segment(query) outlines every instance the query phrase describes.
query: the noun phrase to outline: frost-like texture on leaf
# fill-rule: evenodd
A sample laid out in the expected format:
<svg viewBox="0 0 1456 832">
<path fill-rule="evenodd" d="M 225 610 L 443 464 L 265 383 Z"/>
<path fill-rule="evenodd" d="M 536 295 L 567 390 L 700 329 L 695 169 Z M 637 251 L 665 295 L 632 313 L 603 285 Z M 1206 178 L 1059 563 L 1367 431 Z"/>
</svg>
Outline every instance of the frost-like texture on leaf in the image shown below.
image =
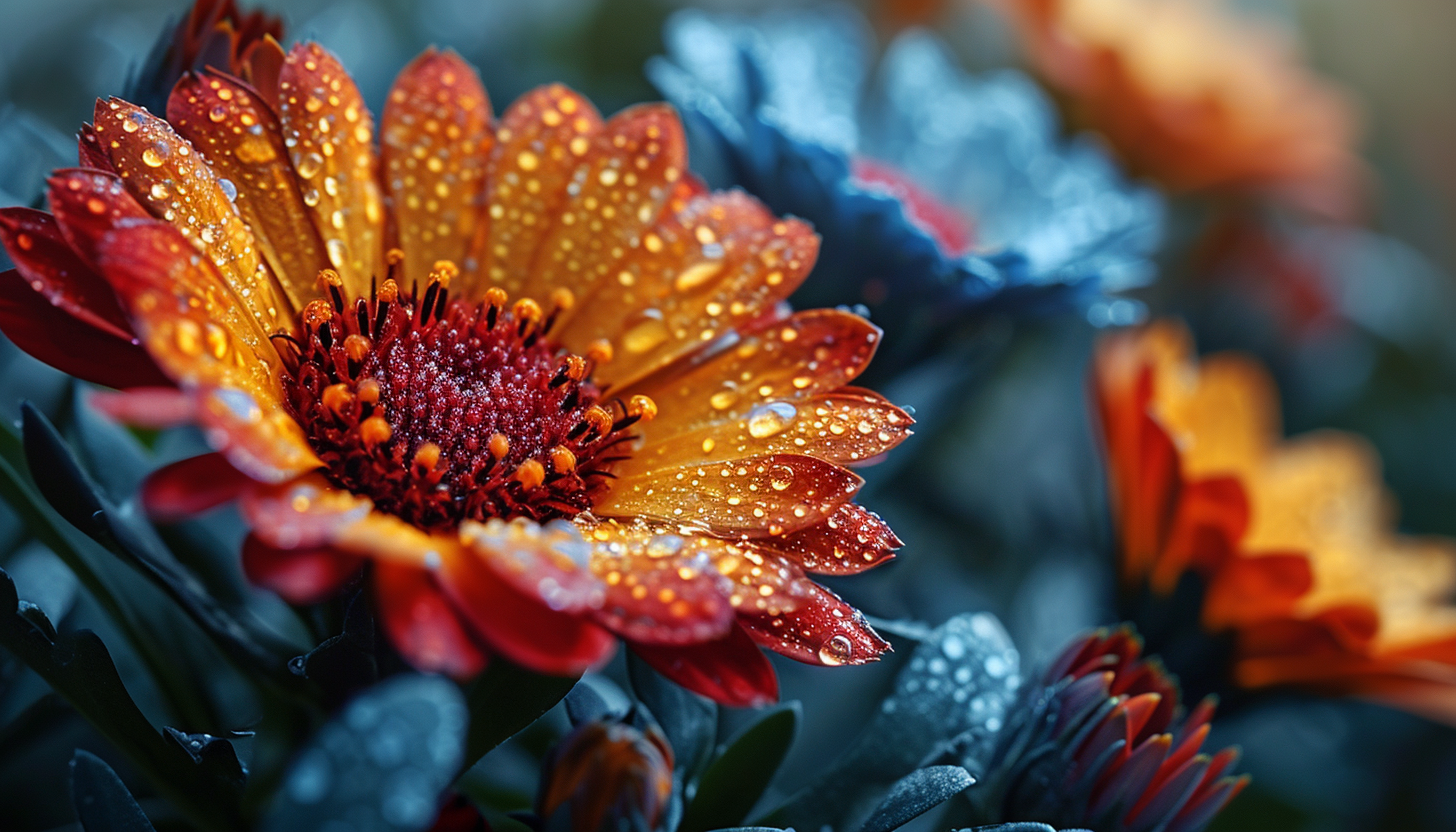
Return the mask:
<svg viewBox="0 0 1456 832">
<path fill-rule="evenodd" d="M 336 718 L 323 727 L 289 767 L 275 801 L 259 828 L 273 832 L 319 830 L 341 822 L 356 830 L 421 830 L 432 824 L 442 793 L 456 777 L 462 757 L 467 718 L 464 700 L 455 684 L 441 678 L 412 675 L 393 678 L 372 688 L 353 700 Z"/>
<path fill-rule="evenodd" d="M 871 73 L 872 39 L 865 23 L 848 10 L 826 8 L 775 12 L 750 18 L 685 11 L 671 18 L 665 34 L 669 55 L 648 65 L 651 80 L 682 110 L 705 144 L 694 158 L 719 161 L 721 177 L 754 193 L 778 212 L 805 217 L 824 238 L 818 266 L 794 300 L 810 305 L 866 303 L 885 332 L 890 356 L 912 355 L 916 340 L 979 309 L 1008 308 L 1024 312 L 1081 305 L 1095 323 L 1130 322 L 1139 312 L 1133 303 L 1106 296 L 1151 280 L 1149 257 L 1160 239 L 1164 204 L 1154 192 L 1130 184 L 1095 143 L 1085 137 L 1063 142 L 1052 105 L 1027 77 L 1011 71 L 973 78 L 962 71 L 939 42 L 924 32 L 909 32 L 892 43 Z"/>
<path fill-rule="evenodd" d="M 813 829 L 827 823 L 837 828 L 853 828 L 853 821 L 866 817 L 896 781 L 924 766 L 945 761 L 961 765 L 977 778 L 1021 682 L 1019 655 L 1000 622 L 992 615 L 980 613 L 959 615 L 926 634 L 898 678 L 894 689 L 854 746 L 819 779 L 768 818 L 779 824 Z"/>
<path fill-rule="evenodd" d="M 896 783 L 886 798 L 861 828 L 861 832 L 891 832 L 971 786 L 976 781 L 960 766 L 942 765 L 920 769 Z"/>
</svg>

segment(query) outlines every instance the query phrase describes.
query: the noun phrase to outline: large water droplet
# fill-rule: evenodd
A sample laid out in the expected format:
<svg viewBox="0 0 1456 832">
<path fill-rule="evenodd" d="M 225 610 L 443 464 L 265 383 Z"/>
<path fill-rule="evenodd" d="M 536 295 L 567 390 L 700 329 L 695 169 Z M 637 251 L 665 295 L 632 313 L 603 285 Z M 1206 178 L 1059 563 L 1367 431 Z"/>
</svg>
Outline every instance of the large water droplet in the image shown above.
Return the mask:
<svg viewBox="0 0 1456 832">
<path fill-rule="evenodd" d="M 155 200 L 166 200 L 170 195 L 170 191 L 164 183 L 159 182 L 153 184 L 150 189 L 150 196 Z"/>
<path fill-rule="evenodd" d="M 310 152 L 303 155 L 299 160 L 297 166 L 297 172 L 299 176 L 305 179 L 311 178 L 319 172 L 323 165 L 324 160 L 318 153 Z"/>
<path fill-rule="evenodd" d="M 791 486 L 795 477 L 793 469 L 786 465 L 779 464 L 772 467 L 769 472 L 770 480 L 770 486 L 777 491 L 781 491 L 785 490 Z"/>
<path fill-rule="evenodd" d="M 649 309 L 641 313 L 638 320 L 632 324 L 623 337 L 623 346 L 631 353 L 645 353 L 664 343 L 670 334 L 659 310 Z"/>
<path fill-rule="evenodd" d="M 848 637 L 841 634 L 837 634 L 825 642 L 818 651 L 818 657 L 821 663 L 828 666 L 838 666 L 847 662 L 852 658 L 853 646 Z"/>
<path fill-rule="evenodd" d="M 221 122 L 227 118 L 227 111 L 221 104 L 210 108 L 208 115 L 209 119 L 214 123 Z"/>
<path fill-rule="evenodd" d="M 771 437 L 783 431 L 793 420 L 797 414 L 795 406 L 787 402 L 778 401 L 756 406 L 747 414 L 747 427 L 751 436 L 759 439 Z"/>
<path fill-rule="evenodd" d="M 233 182 L 226 178 L 220 178 L 218 182 L 221 189 L 229 201 L 235 201 L 238 194 L 237 188 Z"/>
<path fill-rule="evenodd" d="M 726 387 L 711 395 L 709 401 L 713 409 L 721 410 L 725 410 L 733 406 L 738 400 L 739 395 L 736 389 L 730 387 Z"/>
<path fill-rule="evenodd" d="M 688 291 L 703 285 L 721 271 L 723 264 L 721 260 L 696 263 L 683 270 L 674 280 L 674 287 L 679 291 Z"/>
<path fill-rule="evenodd" d="M 329 258 L 335 268 L 344 268 L 348 261 L 348 246 L 342 239 L 329 239 L 326 243 L 326 247 Z"/>
<path fill-rule="evenodd" d="M 164 142 L 159 141 L 143 150 L 142 156 L 142 160 L 147 166 L 155 168 L 163 165 L 170 154 L 171 150 L 170 146 Z"/>
</svg>

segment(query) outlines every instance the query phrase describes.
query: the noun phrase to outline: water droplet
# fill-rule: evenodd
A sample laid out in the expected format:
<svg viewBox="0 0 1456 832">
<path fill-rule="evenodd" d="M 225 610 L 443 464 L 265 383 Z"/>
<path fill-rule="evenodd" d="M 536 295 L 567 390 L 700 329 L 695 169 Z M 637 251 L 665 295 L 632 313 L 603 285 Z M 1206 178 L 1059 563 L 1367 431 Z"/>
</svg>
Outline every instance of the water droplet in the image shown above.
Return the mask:
<svg viewBox="0 0 1456 832">
<path fill-rule="evenodd" d="M 170 195 L 170 191 L 164 183 L 159 182 L 153 184 L 150 189 L 150 196 L 156 200 L 166 200 Z"/>
<path fill-rule="evenodd" d="M 139 123 L 133 116 L 129 115 L 124 118 L 121 125 L 123 130 L 128 133 L 135 133 L 140 127 Z M 113 104 L 113 109 L 116 107 Z"/>
<path fill-rule="evenodd" d="M 726 388 L 713 393 L 709 400 L 711 406 L 718 410 L 725 410 L 731 407 L 737 402 L 739 395 L 736 389 L 730 388 Z"/>
<path fill-rule="evenodd" d="M 688 291 L 703 285 L 720 272 L 724 261 L 716 260 L 697 263 L 687 268 L 674 279 L 674 287 L 679 291 Z"/>
<path fill-rule="evenodd" d="M 828 666 L 839 666 L 849 661 L 853 652 L 853 647 L 848 637 L 838 633 L 825 642 L 818 652 L 818 657 L 821 663 Z"/>
<path fill-rule="evenodd" d="M 784 491 L 792 485 L 794 478 L 794 470 L 788 466 L 780 464 L 772 467 L 769 472 L 770 480 L 770 486 L 777 491 Z"/>
<path fill-rule="evenodd" d="M 208 115 L 209 119 L 213 122 L 221 122 L 226 119 L 227 115 L 226 109 L 220 105 L 210 108 Z"/>
<path fill-rule="evenodd" d="M 218 181 L 219 186 L 229 201 L 235 201 L 238 194 L 236 186 L 232 181 L 226 178 L 220 178 Z"/>
<path fill-rule="evenodd" d="M 326 247 L 329 258 L 332 264 L 337 268 L 344 268 L 347 263 L 348 257 L 348 246 L 342 239 L 331 239 L 326 242 Z"/>
<path fill-rule="evenodd" d="M 271 143 L 260 137 L 255 137 L 244 141 L 234 149 L 234 155 L 245 164 L 260 164 L 272 161 L 276 157 L 276 153 Z"/>
<path fill-rule="evenodd" d="M 202 348 L 202 337 L 201 330 L 196 322 L 184 319 L 177 324 L 174 335 L 174 342 L 178 350 L 184 354 L 190 356 L 200 355 Z"/>
<path fill-rule="evenodd" d="M 163 165 L 171 150 L 169 145 L 160 141 L 143 150 L 142 159 L 147 166 L 155 168 Z"/>
<path fill-rule="evenodd" d="M 314 188 L 309 188 L 303 192 L 302 197 L 305 204 L 310 207 L 317 206 L 320 200 L 320 195 L 318 190 Z"/>
<path fill-rule="evenodd" d="M 318 153 L 310 152 L 303 155 L 299 160 L 297 166 L 297 172 L 299 176 L 305 179 L 311 178 L 319 172 L 323 165 L 324 160 Z"/>
<path fill-rule="evenodd" d="M 761 439 L 773 436 L 783 431 L 793 420 L 797 414 L 795 406 L 787 402 L 778 401 L 756 406 L 749 412 L 747 419 L 748 431 L 752 437 Z"/>
<path fill-rule="evenodd" d="M 648 309 L 641 313 L 638 320 L 630 326 L 623 337 L 623 346 L 631 353 L 645 353 L 664 343 L 670 334 L 659 309 Z"/>
</svg>

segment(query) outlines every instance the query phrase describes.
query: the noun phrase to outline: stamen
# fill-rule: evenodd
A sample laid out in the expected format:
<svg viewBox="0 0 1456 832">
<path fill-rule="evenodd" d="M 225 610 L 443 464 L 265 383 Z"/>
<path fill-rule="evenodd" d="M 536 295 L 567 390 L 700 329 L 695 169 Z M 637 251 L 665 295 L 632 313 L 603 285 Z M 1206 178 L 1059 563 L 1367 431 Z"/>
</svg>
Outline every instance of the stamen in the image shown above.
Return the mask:
<svg viewBox="0 0 1456 832">
<path fill-rule="evenodd" d="M 523 490 L 530 491 L 535 489 L 542 485 L 545 479 L 545 470 L 541 463 L 534 459 L 528 459 L 520 463 L 512 478 L 521 483 Z"/>
<path fill-rule="evenodd" d="M 332 269 L 324 269 L 319 271 L 316 279 L 322 289 L 329 294 L 335 311 L 341 314 L 344 310 L 344 298 L 342 292 L 343 282 L 338 272 Z"/>
<path fill-rule="evenodd" d="M 372 449 L 386 442 L 391 438 L 393 431 L 389 423 L 382 417 L 377 415 L 367 418 L 359 424 L 359 432 L 361 440 L 366 448 Z"/>
<path fill-rule="evenodd" d="M 575 469 L 577 462 L 577 457 L 571 450 L 563 446 L 555 446 L 549 454 L 554 471 L 559 474 L 565 474 Z"/>
</svg>

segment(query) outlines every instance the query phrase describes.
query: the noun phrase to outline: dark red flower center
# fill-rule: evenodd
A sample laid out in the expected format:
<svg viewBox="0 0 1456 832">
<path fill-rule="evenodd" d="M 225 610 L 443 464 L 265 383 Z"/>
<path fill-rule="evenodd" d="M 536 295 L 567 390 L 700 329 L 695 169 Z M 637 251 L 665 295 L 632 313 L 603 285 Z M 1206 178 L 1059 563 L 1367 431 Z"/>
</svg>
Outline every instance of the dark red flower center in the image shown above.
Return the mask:
<svg viewBox="0 0 1456 832">
<path fill-rule="evenodd" d="M 423 293 L 403 296 L 392 280 L 386 280 L 371 299 L 345 300 L 331 271 L 320 275 L 332 298 L 312 301 L 302 314 L 298 333 L 283 348 L 288 366 L 283 382 L 287 402 L 336 486 L 370 497 L 377 508 L 429 530 L 451 528 L 464 519 L 527 517 L 538 521 L 571 516 L 588 509 L 611 464 L 625 455 L 630 425 L 656 411 L 650 399 L 604 403 L 589 377 L 594 365 L 610 357 L 608 346 L 594 347 L 586 358 L 569 353 L 548 336 L 557 315 L 571 306 L 570 293 L 557 293 L 549 313 L 533 300 L 523 298 L 508 308 L 504 291 L 492 288 L 478 304 L 449 298 L 447 288 L 454 266 L 441 262 Z"/>
</svg>

